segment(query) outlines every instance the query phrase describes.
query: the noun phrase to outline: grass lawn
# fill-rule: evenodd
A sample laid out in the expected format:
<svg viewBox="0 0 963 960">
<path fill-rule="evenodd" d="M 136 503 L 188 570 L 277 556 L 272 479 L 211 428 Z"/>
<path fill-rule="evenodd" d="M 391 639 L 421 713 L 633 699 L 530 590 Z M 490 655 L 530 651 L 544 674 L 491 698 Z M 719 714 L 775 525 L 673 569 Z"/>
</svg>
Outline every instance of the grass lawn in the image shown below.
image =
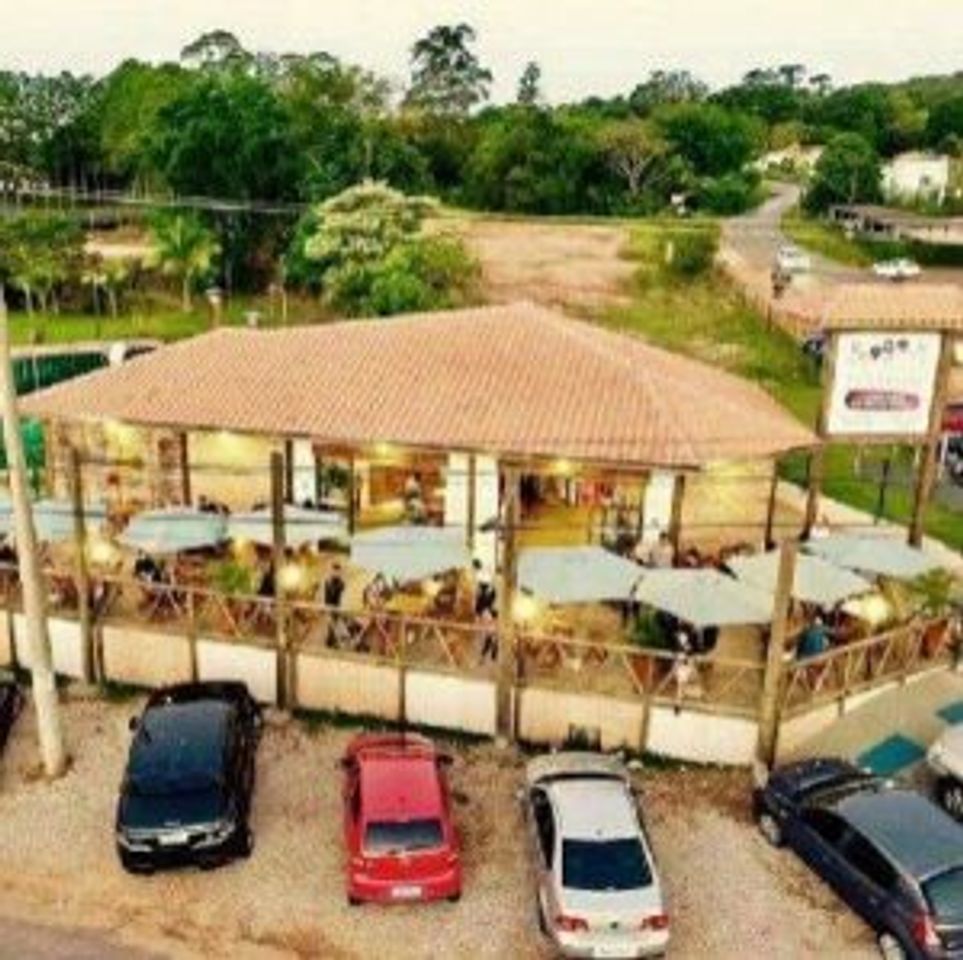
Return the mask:
<svg viewBox="0 0 963 960">
<path fill-rule="evenodd" d="M 169 298 L 153 297 L 135 305 L 115 318 L 87 313 L 34 314 L 33 318 L 22 312 L 10 313 L 11 340 L 15 344 L 26 345 L 38 338 L 43 344 L 55 344 L 102 340 L 110 341 L 137 338 L 159 339 L 168 342 L 192 336 L 209 329 L 211 322 L 210 309 L 202 297 L 196 297 L 193 310 L 186 314 L 181 311 L 178 303 Z M 228 301 L 224 313 L 223 325 L 242 325 L 246 323 L 246 313 L 251 310 L 261 311 L 261 326 L 280 325 L 279 309 L 265 297 L 239 296 Z M 326 317 L 325 309 L 315 299 L 299 297 L 289 297 L 288 320 L 290 324 L 315 322 Z"/>
<path fill-rule="evenodd" d="M 665 236 L 662 227 L 647 224 L 635 226 L 626 255 L 639 263 L 629 305 L 610 308 L 602 319 L 612 326 L 638 332 L 652 342 L 724 368 L 758 382 L 806 424 L 814 425 L 817 418 L 821 393 L 818 370 L 788 334 L 768 327 L 763 317 L 749 306 L 730 282 L 712 272 L 699 278 L 682 280 L 667 277 L 663 267 Z M 832 498 L 873 514 L 879 495 L 878 483 L 855 472 L 856 447 L 836 444 L 827 450 L 825 492 Z M 963 520 L 959 513 L 934 503 L 927 509 L 927 533 L 963 551 Z M 887 493 L 884 517 L 905 525 L 910 515 L 913 491 L 907 482 L 891 485 Z M 805 477 L 805 458 L 797 456 L 783 462 L 785 477 L 801 483 Z M 864 462 L 893 452 L 876 448 L 865 453 Z M 892 454 L 904 463 L 911 459 L 912 453 L 905 447 Z M 711 402 L 711 398 L 693 398 L 693 403 Z"/>
<path fill-rule="evenodd" d="M 782 229 L 796 244 L 828 259 L 851 267 L 870 267 L 875 259 L 859 242 L 848 238 L 842 230 L 817 219 L 807 217 L 795 210 L 787 213 L 782 220 Z"/>
</svg>

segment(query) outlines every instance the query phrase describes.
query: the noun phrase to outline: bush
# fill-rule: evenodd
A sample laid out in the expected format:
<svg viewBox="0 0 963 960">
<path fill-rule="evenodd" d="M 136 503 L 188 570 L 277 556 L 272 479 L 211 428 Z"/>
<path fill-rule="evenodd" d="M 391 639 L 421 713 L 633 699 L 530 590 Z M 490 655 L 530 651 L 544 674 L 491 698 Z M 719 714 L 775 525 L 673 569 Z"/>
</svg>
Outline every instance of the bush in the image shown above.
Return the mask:
<svg viewBox="0 0 963 960">
<path fill-rule="evenodd" d="M 732 173 L 717 178 L 704 181 L 697 196 L 697 205 L 707 212 L 719 215 L 735 215 L 743 213 L 759 204 L 765 198 L 758 174 Z"/>
<path fill-rule="evenodd" d="M 718 240 L 717 232 L 711 229 L 694 227 L 685 229 L 678 229 L 665 232 L 665 244 L 671 244 L 672 253 L 665 266 L 668 273 L 677 277 L 692 278 L 707 272 L 712 266 L 717 252 Z"/>
</svg>

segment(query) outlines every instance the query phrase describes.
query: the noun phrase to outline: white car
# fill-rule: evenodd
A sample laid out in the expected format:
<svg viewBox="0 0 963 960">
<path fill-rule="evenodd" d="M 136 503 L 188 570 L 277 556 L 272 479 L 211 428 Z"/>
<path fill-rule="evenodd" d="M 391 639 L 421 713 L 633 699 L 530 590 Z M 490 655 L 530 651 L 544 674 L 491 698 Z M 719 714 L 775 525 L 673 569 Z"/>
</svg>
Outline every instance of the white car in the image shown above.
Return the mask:
<svg viewBox="0 0 963 960">
<path fill-rule="evenodd" d="M 776 257 L 776 266 L 779 271 L 786 274 L 808 273 L 812 270 L 811 257 L 796 246 L 787 244 L 780 247 Z"/>
<path fill-rule="evenodd" d="M 521 798 L 535 851 L 538 874 L 538 912 L 541 928 L 562 956 L 583 958 L 663 956 L 669 944 L 669 918 L 650 846 L 626 769 L 617 759 L 594 753 L 566 752 L 536 758 L 528 764 Z"/>
<path fill-rule="evenodd" d="M 946 728 L 929 749 L 927 756 L 928 766 L 937 778 L 936 789 L 937 799 L 944 808 L 957 819 L 963 819 L 963 725 L 953 725 Z"/>
<path fill-rule="evenodd" d="M 912 260 L 905 258 L 900 258 L 891 260 L 879 262 L 873 265 L 873 273 L 881 278 L 893 281 L 902 281 L 918 277 L 922 273 L 920 266 Z"/>
</svg>

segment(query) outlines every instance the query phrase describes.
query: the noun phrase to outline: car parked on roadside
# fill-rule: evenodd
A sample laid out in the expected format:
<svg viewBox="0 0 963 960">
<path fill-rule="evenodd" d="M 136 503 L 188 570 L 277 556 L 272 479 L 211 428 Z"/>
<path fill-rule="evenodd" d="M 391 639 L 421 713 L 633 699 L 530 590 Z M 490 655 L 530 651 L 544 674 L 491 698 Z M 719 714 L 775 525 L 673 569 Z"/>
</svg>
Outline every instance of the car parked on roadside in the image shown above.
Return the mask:
<svg viewBox="0 0 963 960">
<path fill-rule="evenodd" d="M 252 853 L 254 838 L 249 822 L 255 777 L 256 750 L 262 727 L 261 711 L 244 684 L 233 682 L 206 682 L 168 687 L 152 693 L 140 718 L 131 718 L 131 728 L 134 734 L 117 807 L 116 840 L 120 862 L 127 871 L 149 873 L 158 868 L 194 864 L 207 868 Z"/>
<path fill-rule="evenodd" d="M 914 261 L 907 258 L 897 258 L 890 260 L 878 262 L 873 265 L 872 270 L 877 277 L 895 282 L 918 278 L 922 272 L 921 267 Z"/>
<path fill-rule="evenodd" d="M 927 754 L 927 764 L 936 778 L 935 790 L 938 801 L 947 811 L 958 820 L 963 820 L 963 727 L 952 725 L 946 728 L 930 747 Z"/>
<path fill-rule="evenodd" d="M 396 903 L 445 899 L 457 901 L 463 888 L 459 838 L 454 823 L 447 771 L 452 759 L 439 751 L 428 738 L 409 734 L 361 734 L 350 743 L 341 762 L 343 770 L 344 833 L 347 852 L 347 898 L 352 906 L 365 902 Z"/>
<path fill-rule="evenodd" d="M 617 759 L 596 753 L 564 752 L 534 758 L 527 766 L 525 785 L 520 797 L 529 828 L 537 866 L 539 927 L 565 957 L 647 957 L 664 955 L 669 943 L 669 918 L 650 843 L 626 769 Z"/>
<path fill-rule="evenodd" d="M 807 273 L 811 271 L 812 265 L 810 256 L 798 247 L 791 244 L 785 244 L 778 247 L 776 258 L 776 269 L 786 274 L 796 274 Z"/>
<path fill-rule="evenodd" d="M 842 759 L 824 758 L 801 761 L 775 769 L 754 793 L 754 812 L 762 834 L 775 846 L 788 845 L 874 928 L 882 957 L 891 959 L 940 960 L 963 957 L 963 829 L 938 806 L 918 792 L 896 786 Z"/>
<path fill-rule="evenodd" d="M 23 706 L 23 696 L 15 681 L 0 681 L 0 753 L 4 749 L 12 729 L 13 725 Z"/>
</svg>

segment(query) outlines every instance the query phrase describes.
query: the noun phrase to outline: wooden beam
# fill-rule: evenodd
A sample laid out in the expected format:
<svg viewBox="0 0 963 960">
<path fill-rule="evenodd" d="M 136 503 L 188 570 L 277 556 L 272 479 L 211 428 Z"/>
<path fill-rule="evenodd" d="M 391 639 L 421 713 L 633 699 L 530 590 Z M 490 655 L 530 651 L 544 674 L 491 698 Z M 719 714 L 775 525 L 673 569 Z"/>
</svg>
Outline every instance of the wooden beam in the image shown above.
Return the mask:
<svg viewBox="0 0 963 960">
<path fill-rule="evenodd" d="M 768 767 L 772 766 L 776 758 L 781 711 L 781 702 L 792 593 L 795 578 L 798 544 L 793 538 L 782 542 L 773 607 L 772 621 L 767 651 L 759 718 L 757 749 L 758 759 Z"/>
<path fill-rule="evenodd" d="M 284 499 L 286 503 L 294 503 L 294 447 L 293 440 L 289 439 L 284 439 Z"/>
<path fill-rule="evenodd" d="M 353 536 L 356 529 L 357 514 L 356 491 L 355 460 L 354 455 L 350 455 L 348 463 L 347 500 L 347 518 L 348 532 L 349 536 Z"/>
<path fill-rule="evenodd" d="M 314 495 L 316 505 L 320 508 L 325 495 L 324 486 L 324 465 L 322 456 L 314 449 Z"/>
<path fill-rule="evenodd" d="M 468 456 L 467 483 L 466 532 L 466 543 L 470 553 L 474 553 L 476 537 L 477 513 L 477 463 L 475 454 L 471 452 Z"/>
<path fill-rule="evenodd" d="M 825 473 L 825 445 L 827 438 L 829 412 L 835 381 L 836 362 L 838 346 L 838 332 L 830 332 L 824 355 L 822 374 L 822 394 L 816 426 L 816 433 L 821 445 L 810 453 L 808 466 L 807 491 L 803 536 L 808 537 L 818 518 L 820 501 Z"/>
<path fill-rule="evenodd" d="M 177 436 L 179 449 L 179 458 L 182 502 L 184 506 L 190 506 L 192 502 L 191 475 L 189 457 L 189 434 L 185 431 L 180 431 Z"/>
<path fill-rule="evenodd" d="M 926 508 L 931 497 L 937 473 L 939 444 L 942 433 L 942 423 L 948 396 L 950 380 L 954 357 L 954 338 L 949 331 L 943 331 L 941 347 L 926 438 L 922 448 L 922 461 L 918 473 L 908 537 L 911 545 L 918 547 L 922 542 L 924 530 Z"/>
<path fill-rule="evenodd" d="M 286 608 L 281 587 L 281 571 L 285 561 L 284 486 L 285 474 L 283 453 L 276 451 L 271 454 L 270 469 L 271 485 L 272 541 L 273 545 L 274 591 L 276 622 L 277 656 L 277 703 L 282 710 L 290 707 L 292 691 L 289 684 L 290 675 L 286 623 Z"/>
<path fill-rule="evenodd" d="M 501 586 L 498 613 L 498 662 L 496 700 L 496 728 L 499 737 L 507 741 L 514 740 L 517 725 L 515 716 L 516 706 L 513 702 L 513 693 L 516 670 L 516 658 L 513 613 L 517 590 L 517 530 L 519 522 L 520 496 L 520 474 L 517 467 L 511 466 L 505 472 L 502 524 Z"/>
<path fill-rule="evenodd" d="M 85 683 L 91 683 L 95 681 L 93 632 L 89 567 L 87 557 L 87 535 L 84 508 L 80 453 L 74 446 L 69 449 L 68 471 L 73 521 L 73 534 L 75 554 L 75 566 L 78 596 L 78 613 L 81 637 L 81 675 Z"/>
<path fill-rule="evenodd" d="M 765 547 L 768 551 L 775 545 L 774 536 L 775 518 L 779 481 L 779 466 L 778 459 L 774 459 L 768 499 L 765 534 L 764 541 Z"/>
<path fill-rule="evenodd" d="M 673 551 L 677 555 L 679 551 L 682 531 L 682 515 L 685 495 L 686 479 L 685 474 L 677 473 L 674 478 L 671 506 L 670 524 L 668 534 L 673 547 Z"/>
</svg>

